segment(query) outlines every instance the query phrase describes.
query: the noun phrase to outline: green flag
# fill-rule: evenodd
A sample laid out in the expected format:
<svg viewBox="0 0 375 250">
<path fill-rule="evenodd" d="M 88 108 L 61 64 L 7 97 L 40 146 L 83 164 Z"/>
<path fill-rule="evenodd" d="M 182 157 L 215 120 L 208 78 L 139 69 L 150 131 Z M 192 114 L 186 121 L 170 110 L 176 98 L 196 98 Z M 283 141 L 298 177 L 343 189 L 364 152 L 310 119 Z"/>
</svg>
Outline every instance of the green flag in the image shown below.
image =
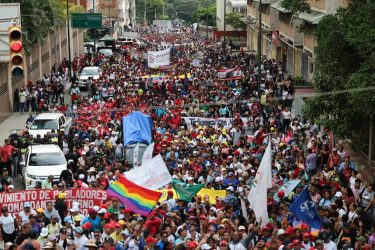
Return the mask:
<svg viewBox="0 0 375 250">
<path fill-rule="evenodd" d="M 174 179 L 173 179 L 172 183 L 173 187 L 177 193 L 180 199 L 186 201 L 186 202 L 190 202 L 191 200 L 195 195 L 197 193 L 203 188 L 205 184 L 187 184 L 181 181 Z"/>
</svg>

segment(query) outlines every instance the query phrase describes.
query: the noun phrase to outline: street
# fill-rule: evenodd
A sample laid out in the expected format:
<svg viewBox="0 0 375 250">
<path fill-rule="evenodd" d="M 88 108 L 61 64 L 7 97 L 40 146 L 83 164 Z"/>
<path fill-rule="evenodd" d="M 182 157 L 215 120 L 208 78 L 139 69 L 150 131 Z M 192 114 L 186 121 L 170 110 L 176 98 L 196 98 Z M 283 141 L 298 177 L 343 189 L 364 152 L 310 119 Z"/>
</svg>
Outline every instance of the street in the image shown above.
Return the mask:
<svg viewBox="0 0 375 250">
<path fill-rule="evenodd" d="M 375 156 L 374 99 L 374 52 L 373 34 L 375 1 L 216 0 L 139 0 L 67 1 L 16 0 L 8 4 L 0 4 L 0 15 L 14 15 L 0 20 L 0 113 L 9 114 L 12 104 L 23 113 L 14 113 L 0 123 L 0 250 L 76 250 L 265 250 L 331 250 L 372 249 L 375 244 L 375 175 L 372 167 Z M 19 151 L 24 153 L 23 176 L 11 178 Z M 23 133 L 30 110 L 36 111 L 27 132 Z M 16 133 L 17 140 L 6 140 L 11 133 Z M 90 92 L 79 88 L 88 85 Z"/>
</svg>

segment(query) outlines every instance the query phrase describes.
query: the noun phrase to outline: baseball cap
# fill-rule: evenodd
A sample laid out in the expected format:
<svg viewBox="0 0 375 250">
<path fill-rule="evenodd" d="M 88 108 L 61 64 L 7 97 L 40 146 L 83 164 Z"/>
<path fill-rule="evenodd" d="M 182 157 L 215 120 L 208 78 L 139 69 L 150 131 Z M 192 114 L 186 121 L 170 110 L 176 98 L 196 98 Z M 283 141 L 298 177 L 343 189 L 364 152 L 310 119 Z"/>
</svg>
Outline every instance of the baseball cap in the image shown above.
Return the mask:
<svg viewBox="0 0 375 250">
<path fill-rule="evenodd" d="M 48 235 L 48 229 L 44 227 L 44 228 L 41 229 L 41 231 L 40 235 L 44 237 Z"/>
<path fill-rule="evenodd" d="M 37 208 L 36 211 L 40 213 L 43 213 L 44 211 L 44 209 L 42 208 Z"/>
<path fill-rule="evenodd" d="M 231 186 L 230 186 L 227 188 L 225 189 L 228 190 L 232 192 L 234 191 L 234 188 Z"/>
<path fill-rule="evenodd" d="M 243 227 L 242 225 L 238 227 L 238 230 L 246 230 L 244 226 Z"/>
<path fill-rule="evenodd" d="M 285 234 L 285 230 L 283 229 L 279 229 L 277 233 L 278 236 L 281 235 Z"/>
<path fill-rule="evenodd" d="M 26 201 L 28 202 L 24 202 L 24 206 L 22 207 L 26 208 L 30 208 L 31 206 L 30 202 Z"/>
<path fill-rule="evenodd" d="M 82 227 L 76 227 L 72 229 L 77 233 L 78 233 L 82 234 L 83 232 L 83 231 Z"/>
</svg>

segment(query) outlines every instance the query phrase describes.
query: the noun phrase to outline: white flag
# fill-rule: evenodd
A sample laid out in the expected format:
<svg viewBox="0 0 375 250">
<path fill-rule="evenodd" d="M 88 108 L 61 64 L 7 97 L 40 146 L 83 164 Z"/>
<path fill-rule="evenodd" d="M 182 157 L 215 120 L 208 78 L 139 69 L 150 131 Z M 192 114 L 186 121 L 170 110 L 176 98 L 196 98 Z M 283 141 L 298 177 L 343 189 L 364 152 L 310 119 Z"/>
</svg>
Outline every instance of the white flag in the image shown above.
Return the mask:
<svg viewBox="0 0 375 250">
<path fill-rule="evenodd" d="M 151 190 L 156 190 L 172 182 L 171 176 L 165 164 L 165 163 L 160 154 L 150 160 L 146 161 L 146 163 L 138 168 L 129 171 L 124 173 L 124 176 L 129 180 L 140 186 L 144 187 Z"/>
<path fill-rule="evenodd" d="M 154 143 L 151 143 L 146 149 L 143 154 L 142 159 L 142 165 L 145 165 L 145 161 L 146 163 L 147 161 L 152 159 L 153 152 L 154 148 Z"/>
<path fill-rule="evenodd" d="M 271 168 L 272 164 L 271 149 L 271 145 L 270 140 L 265 152 L 253 182 L 253 184 L 249 193 L 248 198 L 250 204 L 250 208 L 254 211 L 258 223 L 261 219 L 261 228 L 263 228 L 269 221 L 268 213 L 267 208 L 267 189 L 272 187 L 272 175 Z"/>
<path fill-rule="evenodd" d="M 139 144 L 138 142 L 135 148 L 134 147 L 133 156 L 133 167 L 136 168 L 139 166 Z"/>
</svg>

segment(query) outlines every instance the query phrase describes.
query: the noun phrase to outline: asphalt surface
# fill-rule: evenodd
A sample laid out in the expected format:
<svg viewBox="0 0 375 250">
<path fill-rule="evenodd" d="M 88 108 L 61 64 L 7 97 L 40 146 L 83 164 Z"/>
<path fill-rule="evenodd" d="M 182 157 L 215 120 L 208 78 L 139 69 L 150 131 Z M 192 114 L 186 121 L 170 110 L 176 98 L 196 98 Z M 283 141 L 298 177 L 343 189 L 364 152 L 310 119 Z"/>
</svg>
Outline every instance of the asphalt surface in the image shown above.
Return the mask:
<svg viewBox="0 0 375 250">
<path fill-rule="evenodd" d="M 18 132 L 26 128 L 26 121 L 29 115 L 28 113 L 14 113 L 5 119 L 0 122 L 0 145 L 3 145 L 4 140 L 8 138 L 10 134 L 14 131 Z M 15 188 L 15 190 L 24 190 L 23 184 L 22 183 L 22 179 L 21 175 L 18 176 L 13 178 L 13 184 Z M 70 94 L 69 93 L 70 83 L 68 83 L 66 87 L 66 91 L 64 96 L 64 100 L 66 104 L 70 104 L 71 102 Z M 87 91 L 81 88 L 81 92 L 82 96 L 87 96 Z"/>
</svg>

